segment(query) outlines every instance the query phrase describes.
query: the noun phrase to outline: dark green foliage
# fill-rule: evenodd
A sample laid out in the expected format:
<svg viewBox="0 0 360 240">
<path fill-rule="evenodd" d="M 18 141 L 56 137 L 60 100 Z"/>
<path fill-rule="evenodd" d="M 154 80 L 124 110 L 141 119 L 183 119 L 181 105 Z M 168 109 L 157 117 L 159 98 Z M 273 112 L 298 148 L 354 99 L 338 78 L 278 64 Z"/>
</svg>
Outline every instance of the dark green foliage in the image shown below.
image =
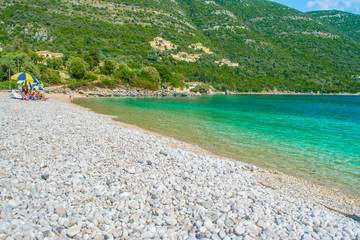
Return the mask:
<svg viewBox="0 0 360 240">
<path fill-rule="evenodd" d="M 92 73 L 88 72 L 86 72 L 83 78 L 84 81 L 88 82 L 92 82 L 98 79 L 98 76 Z"/>
<path fill-rule="evenodd" d="M 105 60 L 104 63 L 105 64 L 101 67 L 100 68 L 101 73 L 105 75 L 109 75 L 113 74 L 116 67 L 116 62 L 111 60 Z"/>
<path fill-rule="evenodd" d="M 85 75 L 88 69 L 88 65 L 87 64 L 82 58 L 76 57 L 71 57 L 66 63 L 67 68 L 68 68 L 70 73 L 73 78 L 78 79 L 82 79 Z"/>
<path fill-rule="evenodd" d="M 88 69 L 91 70 L 93 69 L 95 65 L 93 57 L 88 54 L 75 54 L 71 55 L 71 56 L 80 58 L 84 60 L 87 64 L 88 65 Z M 59 58 L 54 58 L 57 59 L 61 59 Z"/>
<path fill-rule="evenodd" d="M 161 79 L 159 74 L 156 68 L 147 66 L 147 67 L 142 68 L 139 73 L 138 77 L 144 80 L 145 81 L 149 81 L 156 86 L 159 87 L 161 83 Z"/>
<path fill-rule="evenodd" d="M 146 88 L 144 89 L 153 90 L 158 90 L 159 87 L 158 84 L 152 82 L 146 79 L 146 78 L 137 77 L 132 79 L 131 78 L 130 85 L 131 87 Z"/>
<path fill-rule="evenodd" d="M 41 81 L 48 86 L 53 85 L 57 85 L 61 83 L 60 75 L 59 71 L 51 69 L 52 68 L 45 68 L 43 72 L 41 74 Z"/>
<path fill-rule="evenodd" d="M 117 87 L 118 85 L 118 84 L 114 79 L 110 79 L 107 78 L 103 79 L 99 82 L 96 82 L 95 85 L 96 86 L 104 88 L 108 88 L 113 89 Z"/>
<path fill-rule="evenodd" d="M 157 64 L 153 64 L 152 66 L 157 69 L 158 72 L 160 76 L 162 85 L 163 84 L 166 83 L 170 83 L 174 82 L 174 79 L 173 74 L 168 67 L 163 65 Z"/>
<path fill-rule="evenodd" d="M 46 59 L 47 66 L 48 66 L 53 69 L 59 69 L 62 65 L 63 67 L 63 59 L 59 57 L 55 57 L 57 58 L 50 58 Z"/>
<path fill-rule="evenodd" d="M 201 0 L 181 0 L 174 2 L 163 0 L 155 1 L 105 0 L 98 3 L 77 1 L 76 4 L 45 0 L 29 1 L 13 0 L 0 9 L 0 19 L 5 23 L 0 25 L 0 41 L 6 54 L 17 50 L 23 52 L 45 50 L 65 53 L 65 63 L 71 55 L 81 57 L 87 64 L 86 69 L 92 70 L 101 61 L 105 61 L 104 66 L 100 67 L 101 72 L 129 86 L 148 86 L 151 77 L 141 72 L 138 76 L 128 68 L 118 68 L 117 64 L 125 64 L 133 69 L 140 69 L 143 65 L 156 67 L 162 84 L 169 83 L 173 86 L 180 86 L 183 81 L 200 81 L 211 85 L 219 90 L 242 91 L 254 91 L 273 90 L 307 92 L 360 92 L 360 83 L 354 80 L 354 76 L 359 75 L 360 57 L 360 16 L 339 11 L 324 11 L 303 13 L 270 1 L 260 0 L 215 0 L 216 4 L 207 4 Z M 213 55 L 203 54 L 197 63 L 188 63 L 175 60 L 169 54 L 181 51 L 196 53 L 200 51 L 187 47 L 196 42 L 202 43 L 213 51 Z M 178 45 L 179 49 L 168 51 L 160 51 L 151 48 L 149 42 L 158 35 Z M 7 69 L 11 69 L 12 74 L 16 72 L 16 64 L 10 60 L 2 53 L 0 61 L 0 81 L 4 81 L 8 78 Z M 239 63 L 240 67 L 221 67 L 213 62 L 225 58 L 235 63 Z M 36 71 L 21 57 L 20 64 L 32 71 Z M 72 76 L 81 79 L 85 77 L 85 73 L 72 72 Z M 30 53 L 32 63 L 36 64 L 40 62 L 34 54 Z M 54 66 L 50 63 L 49 67 L 58 68 L 58 65 Z"/>
<path fill-rule="evenodd" d="M 89 53 L 89 54 L 92 58 L 94 62 L 94 66 L 98 66 L 100 61 L 99 55 L 97 51 L 93 50 L 92 49 Z"/>
<path fill-rule="evenodd" d="M 203 94 L 207 92 L 210 88 L 210 86 L 206 84 L 200 84 L 195 87 L 196 88 L 191 89 L 191 91 L 196 92 L 202 93 Z"/>
<path fill-rule="evenodd" d="M 114 77 L 115 79 L 119 79 L 126 85 L 130 86 L 132 82 L 133 82 L 136 77 L 137 79 L 136 73 L 124 65 L 119 65 L 119 67 L 114 73 Z"/>
</svg>

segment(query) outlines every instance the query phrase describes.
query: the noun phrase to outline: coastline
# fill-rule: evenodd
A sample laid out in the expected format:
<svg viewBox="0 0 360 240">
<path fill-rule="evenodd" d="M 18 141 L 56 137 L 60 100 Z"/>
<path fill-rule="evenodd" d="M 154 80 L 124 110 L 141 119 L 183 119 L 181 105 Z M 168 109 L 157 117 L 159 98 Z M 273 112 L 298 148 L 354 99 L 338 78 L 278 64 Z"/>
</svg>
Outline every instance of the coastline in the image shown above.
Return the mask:
<svg viewBox="0 0 360 240">
<path fill-rule="evenodd" d="M 263 166 L 258 166 L 248 163 L 240 161 L 247 166 L 250 170 L 258 169 L 254 173 L 254 175 L 259 182 L 270 188 L 289 192 L 295 196 L 304 198 L 305 197 L 314 202 L 317 202 L 326 206 L 346 212 L 353 212 L 360 216 L 360 197 L 347 192 L 343 192 L 342 190 L 319 184 L 312 181 L 297 177 L 280 171 L 276 169 L 267 168 Z M 128 128 L 133 129 L 165 139 L 175 140 L 177 143 L 175 146 L 186 151 L 190 151 L 200 155 L 205 155 L 224 160 L 229 160 L 235 162 L 239 161 L 234 159 L 220 155 L 205 149 L 197 145 L 185 142 L 139 127 L 135 125 L 129 124 L 114 120 L 115 116 L 98 114 L 109 119 L 116 124 Z M 71 103 L 66 95 L 60 94 L 53 94 L 54 99 L 67 103 Z M 75 106 L 90 112 L 95 113 L 91 109 L 80 106 L 81 105 L 74 104 Z M 83 98 L 83 95 L 75 95 L 76 98 Z"/>
<path fill-rule="evenodd" d="M 275 169 L 266 168 L 262 166 L 257 166 L 243 162 L 241 163 L 246 164 L 249 169 L 258 169 L 254 173 L 258 181 L 266 186 L 271 188 L 289 192 L 295 196 L 304 198 L 305 197 L 314 202 L 317 202 L 326 206 L 345 212 L 351 212 L 360 215 L 360 196 L 352 195 L 350 193 L 342 192 L 341 190 L 320 184 L 294 176 L 287 174 Z M 186 151 L 190 151 L 200 155 L 205 155 L 220 159 L 233 161 L 235 162 L 240 161 L 222 156 L 202 148 L 196 145 L 180 141 L 153 131 L 147 130 L 131 124 L 127 124 L 119 121 L 114 120 L 114 116 L 98 114 L 107 118 L 115 124 L 156 136 L 157 137 L 170 140 L 177 142 L 175 146 Z M 67 103 L 71 103 L 67 94 L 50 94 L 49 96 L 59 101 Z M 72 105 L 91 112 L 97 114 L 90 109 L 74 104 Z M 77 98 L 82 98 L 87 96 L 76 94 L 78 95 L 71 95 Z M 267 93 L 256 93 L 259 94 L 269 94 Z"/>
<path fill-rule="evenodd" d="M 201 217 L 201 213 L 197 218 L 193 214 L 193 219 L 185 217 L 192 224 L 196 238 L 207 231 L 219 235 L 220 231 L 214 230 L 214 226 L 221 226 L 220 218 L 213 221 L 206 213 L 208 209 L 214 212 L 220 211 L 219 214 L 225 214 L 227 218 L 234 215 L 238 216 L 230 219 L 234 224 L 230 226 L 225 225 L 221 228 L 226 229 L 225 236 L 253 236 L 257 237 L 270 231 L 263 231 L 268 229 L 265 225 L 270 221 L 271 231 L 276 235 L 280 233 L 270 220 L 274 217 L 285 216 L 300 222 L 296 229 L 298 230 L 296 236 L 301 237 L 307 234 L 304 229 L 307 225 L 321 229 L 329 228 L 329 220 L 325 221 L 325 216 L 333 220 L 338 222 L 338 233 L 349 237 L 355 237 L 360 236 L 360 230 L 356 232 L 359 227 L 358 223 L 334 211 L 325 208 L 324 205 L 331 208 L 350 214 L 354 214 L 359 215 L 360 211 L 360 198 L 342 193 L 336 190 L 317 185 L 282 173 L 275 170 L 264 169 L 240 162 L 235 162 L 229 159 L 214 155 L 198 147 L 185 143 L 151 132 L 139 128 L 135 126 L 122 123 L 112 120 L 111 116 L 100 115 L 90 111 L 77 105 L 71 104 L 68 95 L 62 94 L 48 94 L 51 100 L 44 102 L 34 103 L 15 100 L 6 100 L 8 95 L 0 93 L 0 98 L 3 99 L 2 104 L 7 104 L 5 110 L 13 103 L 17 105 L 16 110 L 29 106 L 31 111 L 37 108 L 36 104 L 40 104 L 47 111 L 53 111 L 46 105 L 51 105 L 51 107 L 58 107 L 67 112 L 73 117 L 69 120 L 65 112 L 59 112 L 58 116 L 51 115 L 57 123 L 58 118 L 65 122 L 70 122 L 66 126 L 73 124 L 75 129 L 58 129 L 54 127 L 56 131 L 62 131 L 61 133 L 66 135 L 75 133 L 87 137 L 96 141 L 94 137 L 87 135 L 84 131 L 94 132 L 87 129 L 95 126 L 97 124 L 101 125 L 104 124 L 103 131 L 109 127 L 113 128 L 117 131 L 125 133 L 125 136 L 113 136 L 111 130 L 106 130 L 108 135 L 100 133 L 99 139 L 106 141 L 98 144 L 103 144 L 107 142 L 110 146 L 109 149 L 105 146 L 103 150 L 104 155 L 100 158 L 106 160 L 105 162 L 94 159 L 90 161 L 95 161 L 97 168 L 100 169 L 96 174 L 101 173 L 105 175 L 111 173 L 104 170 L 111 171 L 112 168 L 119 168 L 118 163 L 111 160 L 118 154 L 125 156 L 122 164 L 128 167 L 121 167 L 123 174 L 116 177 L 120 181 L 122 186 L 126 183 L 122 181 L 132 181 L 131 176 L 135 176 L 141 179 L 146 171 L 146 167 L 150 167 L 158 165 L 164 167 L 170 167 L 172 170 L 171 162 L 175 162 L 175 165 L 179 164 L 184 168 L 179 168 L 178 172 L 174 172 L 175 180 L 171 178 L 172 174 L 170 174 L 170 180 L 166 177 L 162 180 L 169 181 L 175 190 L 174 195 L 183 194 L 187 193 L 187 190 L 177 189 L 176 185 L 195 187 L 191 184 L 199 182 L 197 187 L 201 193 L 205 194 L 201 200 L 197 200 L 193 197 L 187 196 L 184 200 L 185 207 L 188 208 L 196 206 L 195 212 L 200 211 L 208 217 Z M 17 207 L 11 200 L 17 201 L 18 203 L 23 202 L 21 193 L 10 193 L 17 190 L 8 189 L 6 182 L 15 182 L 15 187 L 22 181 L 16 178 L 22 175 L 11 176 L 7 171 L 15 171 L 7 167 L 3 166 L 6 170 L 2 171 L 1 184 L 7 189 L 1 193 L 2 197 L 8 201 L 3 203 L 1 207 L 3 219 L 7 219 L 10 213 L 5 210 L 10 204 L 15 211 Z M 161 213 L 157 212 L 149 225 L 153 226 L 157 229 L 159 225 L 166 225 L 168 229 L 179 229 L 174 231 L 166 231 L 165 239 L 175 232 L 177 234 L 184 229 L 180 226 L 186 226 L 180 224 L 181 221 L 178 217 L 183 215 L 179 212 L 173 212 L 172 206 L 175 204 L 167 204 L 165 208 L 174 214 Z M 255 202 L 266 202 L 269 206 L 275 202 L 267 202 L 269 198 L 278 203 L 269 208 L 271 217 L 267 218 L 268 214 L 262 215 L 263 214 L 248 213 L 248 208 L 236 207 L 231 207 L 231 209 L 222 209 L 229 205 L 234 206 L 237 200 L 242 200 L 251 205 L 252 209 L 256 206 Z M 3 159 L 2 164 L 10 164 L 14 169 L 17 166 L 15 162 L 13 163 L 9 155 L 19 160 L 21 165 L 26 167 L 31 170 L 33 162 L 27 161 L 17 152 L 19 148 L 15 149 L 6 149 L 5 147 L 10 145 L 4 144 L 0 152 Z M 122 204 L 130 209 L 128 215 L 130 219 L 136 215 L 136 211 L 130 212 L 133 210 L 141 210 L 141 204 L 148 204 L 157 200 L 152 197 L 146 198 L 146 194 L 141 192 L 145 189 L 138 189 L 137 185 L 134 190 L 138 192 L 135 199 L 139 199 L 140 205 L 140 207 L 130 199 L 122 201 L 119 200 Z M 84 219 L 79 225 L 79 219 L 71 225 L 63 226 L 60 232 L 57 232 L 59 236 L 73 233 L 69 230 L 74 227 L 80 228 L 73 237 L 79 239 L 92 236 L 94 230 L 90 230 L 86 223 L 84 227 Z M 215 179 L 220 180 L 220 187 L 213 183 L 206 184 L 203 179 L 198 179 L 189 172 L 194 166 L 203 170 L 198 174 L 201 175 L 206 171 L 208 177 L 212 176 Z M 36 163 L 40 170 L 44 169 L 50 171 L 50 176 L 57 175 L 56 171 L 51 171 L 51 164 L 56 165 L 57 171 L 65 171 L 62 166 L 50 158 L 46 157 L 47 160 L 39 163 Z M 124 238 L 135 237 L 146 238 L 146 236 L 153 236 L 160 235 L 159 231 L 154 232 L 145 227 L 138 233 L 133 231 L 133 235 L 125 235 L 123 229 L 121 237 Z M 20 121 L 16 115 L 18 111 L 12 112 L 8 117 L 5 111 L 1 117 L 3 124 L 6 120 L 6 125 L 16 124 L 11 127 L 20 127 L 15 121 Z M 207 188 L 214 190 L 216 188 L 224 189 L 224 194 L 232 191 L 232 194 L 222 199 L 223 196 L 213 196 L 216 198 L 207 199 L 205 193 L 210 194 L 217 194 L 215 193 L 206 191 Z M 82 189 L 79 187 L 74 187 L 74 184 L 81 184 L 84 180 L 79 176 L 75 182 L 73 179 L 72 184 L 65 186 L 73 187 L 74 193 L 70 194 L 74 200 L 83 201 L 76 197 L 76 191 L 91 191 L 88 189 Z M 78 175 L 79 169 L 76 171 L 76 165 L 65 162 L 63 158 L 58 153 L 54 152 L 49 154 L 63 164 L 74 168 L 71 175 Z M 114 142 L 118 139 L 116 143 L 122 146 L 129 145 L 128 141 L 134 142 L 133 148 L 139 148 L 133 153 L 123 153 Z M 64 145 L 61 141 L 61 137 L 53 136 L 54 140 L 60 140 L 58 147 L 50 142 L 48 148 L 54 148 L 58 150 L 61 147 L 69 148 L 70 145 Z M 109 231 L 108 236 L 111 234 L 116 239 L 116 233 L 103 229 L 99 228 L 100 230 L 94 228 L 98 234 L 104 234 Z M 47 117 L 46 112 L 41 112 L 44 116 L 33 116 L 38 121 L 50 121 Z M 279 213 L 270 210 L 275 208 L 279 204 L 284 207 L 287 206 L 291 208 L 284 209 Z M 8 222 L 11 224 L 5 224 L 6 232 L 0 228 L 0 234 L 8 234 L 8 230 L 15 224 Z M 40 142 L 47 138 L 45 133 L 38 132 L 36 127 L 35 134 L 40 134 L 39 140 Z M 89 161 L 83 156 L 79 164 L 84 164 L 89 168 L 93 168 L 86 162 Z M 64 200 L 69 210 L 71 206 L 76 209 L 76 203 L 73 207 L 73 201 Z M 304 218 L 298 217 L 303 214 L 311 219 L 311 224 L 307 224 Z M 11 128 L 11 130 L 18 134 L 21 139 L 29 143 L 17 130 Z M 164 223 L 156 223 L 155 218 L 161 216 Z M 47 183 L 44 179 L 39 179 L 37 184 L 43 185 Z M 231 182 L 236 180 L 240 181 L 232 187 L 227 181 Z M 88 118 L 95 122 L 94 126 L 89 126 L 89 121 L 85 119 Z M 347 225 L 351 230 L 351 234 L 346 233 L 344 229 Z M 159 189 L 154 187 L 153 192 L 150 196 L 161 194 L 155 192 Z M 194 164 L 190 169 L 185 163 L 189 161 Z M 311 232 L 309 236 L 316 236 L 320 234 L 319 232 Z M 113 201 L 109 208 L 117 200 L 108 197 L 107 201 Z M 85 124 L 83 127 L 75 122 L 79 120 Z M 36 159 L 39 159 L 33 153 L 28 152 L 29 155 Z M 171 200 L 181 202 L 181 198 L 176 197 Z M 134 226 L 126 225 L 126 227 L 122 226 L 122 229 L 132 228 Z M 72 215 L 66 213 L 62 218 L 67 218 Z M 196 222 L 202 220 L 201 226 L 197 226 Z M 114 195 L 113 198 L 122 199 L 121 196 Z M 110 193 L 104 189 L 103 194 L 107 195 Z M 218 179 L 217 174 L 222 175 L 222 180 Z M 51 193 L 48 192 L 50 199 L 54 199 Z M 71 136 L 62 141 L 70 141 Z M 168 191 L 174 190 L 168 190 L 162 193 L 167 196 Z M 207 207 L 210 199 L 212 202 L 211 206 Z M 54 210 L 49 216 L 49 220 L 54 214 Z M 166 171 L 161 175 L 161 177 L 166 176 Z M 144 197 L 147 199 L 144 202 L 140 201 Z M 69 155 L 68 159 L 76 160 Z M 97 145 L 89 145 L 96 149 Z M 47 123 L 48 127 L 52 128 L 52 125 Z M 162 168 L 157 168 L 157 171 L 162 171 Z M 72 119 L 76 116 L 81 119 Z M 99 154 L 102 152 L 94 152 L 94 154 Z M 155 211 L 152 206 L 150 211 Z M 6 131 L 10 131 L 10 129 L 4 128 Z M 12 137 L 9 133 L 6 137 Z M 91 179 L 91 175 L 85 175 Z M 207 181 L 213 181 L 210 177 Z M 211 225 L 207 220 L 211 219 Z M 188 236 L 192 236 L 189 230 Z M 146 184 L 157 180 L 154 179 Z M 43 191 L 47 192 L 46 186 Z M 144 179 L 140 182 L 147 182 Z M 335 225 L 330 228 L 337 228 Z M 80 154 L 85 155 L 85 151 Z M 17 169 L 16 171 L 22 171 L 21 169 Z M 91 205 L 91 201 L 86 203 Z M 318 219 L 319 223 L 313 219 Z M 162 201 L 167 202 L 166 198 Z M 246 216 L 239 213 L 243 212 Z M 72 116 L 73 112 L 77 114 Z M 150 175 L 155 173 L 146 173 Z M 25 189 L 26 192 L 31 189 Z M 11 118 L 14 122 L 9 121 Z M 113 188 L 119 187 L 114 185 Z M 29 150 L 37 150 L 35 148 Z M 22 159 L 25 163 L 21 163 Z M 52 227 L 50 230 L 54 232 Z M 53 130 L 49 129 L 50 133 Z M 9 196 L 13 197 L 10 200 Z M 68 104 L 63 105 L 64 102 Z M 156 196 L 161 198 L 163 196 Z M 56 221 L 59 222 L 58 218 Z"/>
<path fill-rule="evenodd" d="M 358 93 L 315 93 L 311 92 L 305 93 L 301 93 L 286 91 L 279 91 L 275 90 L 271 91 L 253 92 L 232 92 L 228 91 L 224 92 L 217 92 L 209 91 L 203 94 L 193 92 L 188 89 L 183 90 L 177 89 L 170 90 L 166 89 L 163 89 L 155 91 L 143 89 L 134 88 L 134 89 L 129 88 L 107 89 L 100 88 L 84 89 L 80 89 L 72 90 L 68 87 L 64 86 L 57 86 L 46 89 L 48 93 L 59 93 L 66 94 L 78 97 L 186 97 L 206 95 L 238 95 L 242 94 L 247 95 L 305 95 L 314 96 L 331 95 L 354 96 L 360 96 L 360 92 Z"/>
</svg>

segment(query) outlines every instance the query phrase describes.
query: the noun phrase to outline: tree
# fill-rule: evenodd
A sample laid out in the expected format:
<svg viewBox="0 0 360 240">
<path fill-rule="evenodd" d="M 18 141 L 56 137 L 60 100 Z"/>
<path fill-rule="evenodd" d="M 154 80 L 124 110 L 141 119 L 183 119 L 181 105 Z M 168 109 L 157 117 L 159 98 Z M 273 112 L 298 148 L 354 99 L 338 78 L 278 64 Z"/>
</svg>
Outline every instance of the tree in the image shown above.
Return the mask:
<svg viewBox="0 0 360 240">
<path fill-rule="evenodd" d="M 193 87 L 192 91 L 202 93 L 206 93 L 210 88 L 211 87 L 207 84 L 201 84 L 197 85 L 194 89 Z"/>
<path fill-rule="evenodd" d="M 0 58 L 0 82 L 4 81 L 8 81 L 9 77 L 9 71 L 10 69 L 10 74 L 14 74 L 17 70 L 16 65 L 12 58 L 8 56 L 3 56 L 5 57 Z"/>
<path fill-rule="evenodd" d="M 57 69 L 63 65 L 63 59 L 59 57 L 55 57 L 57 58 L 47 58 L 46 61 L 47 65 L 51 68 L 53 69 Z"/>
<path fill-rule="evenodd" d="M 66 63 L 67 68 L 68 68 L 70 73 L 73 78 L 78 79 L 82 79 L 88 69 L 88 64 L 82 59 L 78 57 L 71 57 Z"/>
<path fill-rule="evenodd" d="M 48 68 L 47 68 L 42 72 L 41 77 L 41 79 L 45 84 L 48 83 L 52 85 L 53 84 L 57 84 L 61 83 L 61 80 L 59 71 Z"/>
<path fill-rule="evenodd" d="M 89 53 L 89 55 L 93 58 L 94 64 L 94 66 L 98 66 L 100 61 L 99 55 L 97 51 L 93 50 L 92 49 Z"/>
<path fill-rule="evenodd" d="M 115 61 L 111 60 L 105 60 L 104 63 L 103 67 L 99 69 L 102 71 L 100 72 L 106 75 L 110 75 L 114 73 L 115 67 L 116 69 L 117 63 Z"/>
<path fill-rule="evenodd" d="M 151 65 L 156 68 L 161 78 L 161 82 L 162 84 L 167 83 L 171 83 L 173 81 L 173 77 L 174 78 L 172 73 L 168 67 L 163 65 L 157 64 Z"/>
<path fill-rule="evenodd" d="M 12 42 L 13 44 L 12 43 L 12 48 L 15 52 L 16 51 L 20 50 L 23 46 L 23 41 L 19 36 L 15 36 Z"/>
<path fill-rule="evenodd" d="M 142 68 L 140 73 L 140 77 L 150 81 L 151 82 L 158 86 L 160 86 L 161 82 L 161 79 L 159 73 L 156 68 L 148 66 L 143 68 Z"/>
<path fill-rule="evenodd" d="M 31 59 L 35 65 L 36 64 L 39 62 L 40 62 L 41 59 L 39 55 L 35 52 L 31 52 L 28 54 Z"/>
<path fill-rule="evenodd" d="M 94 68 L 94 62 L 93 58 L 89 55 L 87 54 L 79 53 L 71 56 L 76 57 L 78 57 L 83 59 L 88 65 L 88 69 L 91 70 Z"/>
<path fill-rule="evenodd" d="M 41 77 L 40 76 L 40 71 L 38 67 L 32 62 L 31 61 L 27 61 L 23 63 L 21 67 L 21 71 L 24 72 L 30 73 L 37 78 Z"/>
</svg>

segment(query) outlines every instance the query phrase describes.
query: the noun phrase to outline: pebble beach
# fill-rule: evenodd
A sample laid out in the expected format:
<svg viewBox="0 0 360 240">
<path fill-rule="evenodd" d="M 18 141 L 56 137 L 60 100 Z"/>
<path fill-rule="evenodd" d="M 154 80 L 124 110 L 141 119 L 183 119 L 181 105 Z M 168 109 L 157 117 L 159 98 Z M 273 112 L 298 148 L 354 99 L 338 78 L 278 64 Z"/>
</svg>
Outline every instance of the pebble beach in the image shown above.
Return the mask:
<svg viewBox="0 0 360 240">
<path fill-rule="evenodd" d="M 260 168 L 249 164 L 222 158 L 213 154 L 207 153 L 185 143 L 113 121 L 109 116 L 102 116 L 67 102 L 67 96 L 51 96 L 49 101 L 22 101 L 9 98 L 9 93 L 1 92 L 0 100 L 0 239 L 193 239 L 360 239 L 360 222 L 352 218 L 360 215 L 360 199 L 335 189 L 319 186 L 273 170 Z"/>
</svg>

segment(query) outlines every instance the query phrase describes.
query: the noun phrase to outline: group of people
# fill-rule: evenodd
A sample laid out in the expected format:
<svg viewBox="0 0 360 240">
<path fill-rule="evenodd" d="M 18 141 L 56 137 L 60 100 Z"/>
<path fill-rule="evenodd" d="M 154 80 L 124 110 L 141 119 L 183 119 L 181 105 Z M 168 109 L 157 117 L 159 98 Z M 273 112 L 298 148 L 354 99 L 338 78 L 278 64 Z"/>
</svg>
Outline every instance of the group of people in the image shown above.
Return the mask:
<svg viewBox="0 0 360 240">
<path fill-rule="evenodd" d="M 37 99 L 45 99 L 45 94 L 41 91 L 35 86 L 30 92 L 27 85 L 23 85 L 21 89 L 22 100 L 29 100 L 30 97 Z"/>
</svg>

